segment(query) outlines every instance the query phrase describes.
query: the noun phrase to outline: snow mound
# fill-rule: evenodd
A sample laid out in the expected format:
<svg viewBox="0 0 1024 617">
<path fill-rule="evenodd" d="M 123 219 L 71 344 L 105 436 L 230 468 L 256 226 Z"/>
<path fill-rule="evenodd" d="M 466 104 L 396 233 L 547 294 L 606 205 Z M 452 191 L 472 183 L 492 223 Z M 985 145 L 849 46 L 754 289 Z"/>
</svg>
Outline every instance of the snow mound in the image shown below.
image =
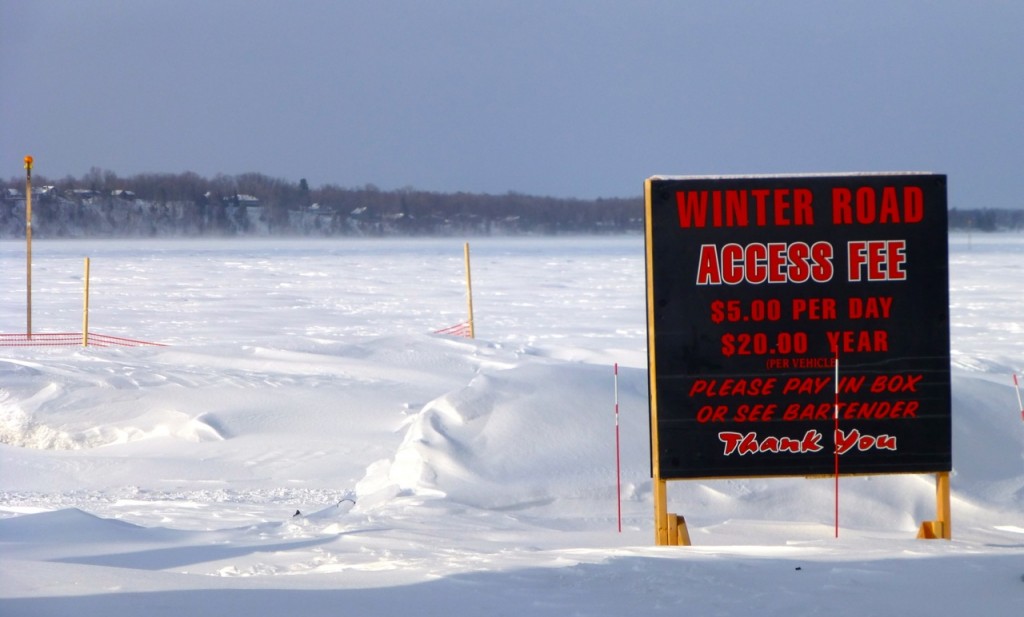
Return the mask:
<svg viewBox="0 0 1024 617">
<path fill-rule="evenodd" d="M 456 503 L 495 510 L 515 510 L 563 499 L 609 496 L 609 478 L 614 478 L 614 451 L 607 447 L 614 428 L 612 367 L 559 362 L 533 357 L 510 369 L 481 372 L 464 387 L 437 397 L 411 418 L 403 440 L 392 459 L 374 463 L 357 489 L 361 497 L 381 500 L 387 495 L 444 498 Z M 630 371 L 630 386 L 624 394 L 635 411 L 646 394 L 640 371 Z M 628 420 L 631 443 L 638 451 L 646 445 L 638 438 L 646 433 L 646 415 L 633 413 Z"/>
<path fill-rule="evenodd" d="M 0 520 L 0 542 L 16 542 L 28 540 L 35 542 L 42 542 L 62 544 L 88 542 L 131 541 L 159 537 L 165 530 L 158 528 L 148 528 L 117 520 L 99 517 L 76 508 L 68 508 L 54 511 L 26 515 Z"/>
<path fill-rule="evenodd" d="M 165 412 L 148 427 L 107 425 L 91 427 L 80 431 L 69 431 L 49 426 L 36 420 L 20 408 L 4 406 L 0 399 L 0 443 L 17 447 L 45 450 L 78 450 L 166 437 L 176 438 L 191 442 L 221 441 L 225 438 L 217 420 L 207 413 L 193 419 L 182 412 L 172 411 Z"/>
</svg>

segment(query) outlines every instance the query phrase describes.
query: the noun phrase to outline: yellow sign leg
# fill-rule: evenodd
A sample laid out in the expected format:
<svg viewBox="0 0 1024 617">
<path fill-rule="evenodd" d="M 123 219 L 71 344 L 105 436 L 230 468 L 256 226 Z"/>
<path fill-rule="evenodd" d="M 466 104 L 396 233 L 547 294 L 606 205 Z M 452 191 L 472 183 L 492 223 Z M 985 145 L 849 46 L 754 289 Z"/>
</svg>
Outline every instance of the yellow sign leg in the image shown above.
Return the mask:
<svg viewBox="0 0 1024 617">
<path fill-rule="evenodd" d="M 657 477 L 654 480 L 655 530 L 655 541 L 657 546 L 691 546 L 690 538 L 684 517 L 667 512 L 667 482 Z"/>
<path fill-rule="evenodd" d="M 653 483 L 655 514 L 655 542 L 657 546 L 664 546 L 670 544 L 667 504 L 666 483 L 665 481 L 656 476 Z"/>
<path fill-rule="evenodd" d="M 951 540 L 951 505 L 949 472 L 939 472 L 936 477 L 936 520 L 923 522 L 917 535 L 917 539 L 942 539 Z"/>
</svg>

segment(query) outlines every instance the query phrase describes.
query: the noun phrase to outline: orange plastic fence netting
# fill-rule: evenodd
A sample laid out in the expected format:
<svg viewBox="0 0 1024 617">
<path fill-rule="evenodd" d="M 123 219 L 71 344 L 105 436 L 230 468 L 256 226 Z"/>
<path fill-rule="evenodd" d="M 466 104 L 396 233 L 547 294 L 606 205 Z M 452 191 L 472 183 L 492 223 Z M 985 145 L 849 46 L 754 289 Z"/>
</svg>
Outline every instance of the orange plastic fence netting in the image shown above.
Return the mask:
<svg viewBox="0 0 1024 617">
<path fill-rule="evenodd" d="M 433 334 L 441 334 L 466 337 L 470 337 L 471 330 L 469 322 L 463 322 L 440 330 L 436 330 Z"/>
<path fill-rule="evenodd" d="M 83 346 L 83 333 L 34 333 L 30 336 L 23 333 L 17 334 L 0 334 L 0 347 L 60 347 Z M 164 346 L 163 344 L 89 332 L 87 340 L 88 346 L 104 347 Z"/>
</svg>

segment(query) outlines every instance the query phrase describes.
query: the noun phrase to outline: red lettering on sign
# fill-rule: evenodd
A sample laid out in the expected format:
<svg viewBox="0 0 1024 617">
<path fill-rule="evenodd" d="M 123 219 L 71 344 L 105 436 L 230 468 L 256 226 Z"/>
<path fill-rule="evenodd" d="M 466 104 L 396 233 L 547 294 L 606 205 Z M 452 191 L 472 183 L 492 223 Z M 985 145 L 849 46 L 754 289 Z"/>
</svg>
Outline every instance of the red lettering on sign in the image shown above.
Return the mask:
<svg viewBox="0 0 1024 617">
<path fill-rule="evenodd" d="M 771 421 L 773 418 L 778 405 L 773 404 L 754 404 L 754 405 L 740 404 L 733 421 L 743 422 Z"/>
<path fill-rule="evenodd" d="M 849 315 L 850 319 L 868 319 L 889 318 L 891 315 L 891 309 L 893 301 L 892 297 L 881 296 L 883 297 L 870 297 L 866 298 L 852 297 L 848 299 Z"/>
<path fill-rule="evenodd" d="M 806 319 L 813 320 L 831 320 L 837 318 L 836 304 L 836 300 L 832 298 L 795 298 L 792 302 L 792 320 Z"/>
<path fill-rule="evenodd" d="M 889 376 L 883 375 L 877 376 L 870 387 L 870 391 L 874 393 L 890 392 L 889 393 L 917 392 L 917 386 L 923 378 L 922 374 L 915 375 L 895 375 Z"/>
<path fill-rule="evenodd" d="M 750 379 L 744 378 L 718 380 L 701 378 L 694 381 L 689 392 L 689 396 L 702 395 L 708 397 L 724 396 L 763 395 L 771 394 L 777 380 L 776 378 L 754 378 Z"/>
<path fill-rule="evenodd" d="M 875 436 L 861 434 L 856 428 L 847 433 L 840 429 L 835 432 L 836 448 L 840 455 L 844 454 L 855 447 L 860 451 L 866 451 L 871 449 L 875 449 L 897 451 L 897 441 L 896 437 L 886 434 Z"/>
<path fill-rule="evenodd" d="M 862 280 L 873 281 L 883 281 L 906 280 L 906 272 L 904 268 L 906 261 L 906 240 L 878 240 L 876 241 L 854 241 L 848 242 L 848 281 L 857 282 Z"/>
<path fill-rule="evenodd" d="M 900 401 L 893 402 L 883 401 L 839 403 L 839 406 L 843 420 L 887 420 L 913 418 L 917 417 L 916 413 L 920 405 L 918 401 Z"/>
<path fill-rule="evenodd" d="M 744 282 L 753 284 L 772 283 L 803 283 L 809 280 L 821 283 L 828 282 L 833 277 L 833 248 L 828 242 L 818 242 L 812 245 L 801 242 L 789 243 L 772 243 L 766 244 L 754 243 L 744 246 L 732 243 L 722 246 L 720 250 L 716 244 L 701 245 L 699 256 L 696 285 L 734 285 Z"/>
<path fill-rule="evenodd" d="M 680 228 L 733 227 L 766 226 L 770 223 L 775 226 L 814 225 L 812 204 L 813 196 L 809 189 L 798 188 L 794 189 L 782 188 L 778 189 L 746 189 L 680 191 L 676 192 L 676 204 Z"/>
<path fill-rule="evenodd" d="M 788 394 L 792 393 L 801 394 L 817 394 L 822 392 L 832 381 L 832 377 L 793 377 L 788 379 L 783 387 L 782 394 Z"/>
<path fill-rule="evenodd" d="M 807 404 L 791 403 L 785 410 L 782 418 L 784 421 L 825 420 L 832 418 L 834 413 L 834 408 L 832 403 L 811 403 Z"/>
<path fill-rule="evenodd" d="M 741 433 L 728 431 L 719 432 L 718 436 L 724 445 L 724 456 L 738 454 L 742 456 L 762 452 L 778 453 L 782 452 L 797 453 L 812 453 L 821 451 L 822 447 L 820 443 L 822 436 L 817 430 L 811 429 L 806 432 L 802 439 L 798 439 L 790 437 L 771 437 L 759 438 L 756 432 Z"/>
<path fill-rule="evenodd" d="M 726 422 L 726 415 L 728 411 L 728 407 L 723 405 L 715 406 L 705 405 L 698 410 L 697 419 L 699 423 L 716 422 Z"/>
<path fill-rule="evenodd" d="M 832 352 L 850 353 L 885 352 L 889 351 L 888 338 L 888 332 L 884 330 L 865 330 L 857 331 L 846 330 L 842 331 L 827 331 L 826 335 Z"/>
<path fill-rule="evenodd" d="M 923 220 L 923 190 L 916 186 L 904 186 L 901 195 L 895 187 L 889 186 L 881 188 L 881 199 L 874 187 L 862 186 L 853 191 L 845 187 L 837 187 L 832 190 L 833 223 L 837 225 L 854 223 L 869 225 L 879 223 L 917 223 Z"/>
</svg>

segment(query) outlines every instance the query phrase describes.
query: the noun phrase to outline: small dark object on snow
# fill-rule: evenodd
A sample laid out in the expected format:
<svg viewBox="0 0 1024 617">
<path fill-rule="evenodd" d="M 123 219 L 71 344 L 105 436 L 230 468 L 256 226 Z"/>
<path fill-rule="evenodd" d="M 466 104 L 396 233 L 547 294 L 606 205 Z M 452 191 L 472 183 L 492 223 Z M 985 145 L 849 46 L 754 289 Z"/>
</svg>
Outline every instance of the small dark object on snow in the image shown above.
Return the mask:
<svg viewBox="0 0 1024 617">
<path fill-rule="evenodd" d="M 296 510 L 294 514 L 293 513 L 293 517 L 297 517 L 301 515 L 301 514 L 300 510 Z"/>
<path fill-rule="evenodd" d="M 794 569 L 797 571 L 798 571 L 802 570 L 802 567 L 799 567 L 799 566 Z"/>
</svg>

